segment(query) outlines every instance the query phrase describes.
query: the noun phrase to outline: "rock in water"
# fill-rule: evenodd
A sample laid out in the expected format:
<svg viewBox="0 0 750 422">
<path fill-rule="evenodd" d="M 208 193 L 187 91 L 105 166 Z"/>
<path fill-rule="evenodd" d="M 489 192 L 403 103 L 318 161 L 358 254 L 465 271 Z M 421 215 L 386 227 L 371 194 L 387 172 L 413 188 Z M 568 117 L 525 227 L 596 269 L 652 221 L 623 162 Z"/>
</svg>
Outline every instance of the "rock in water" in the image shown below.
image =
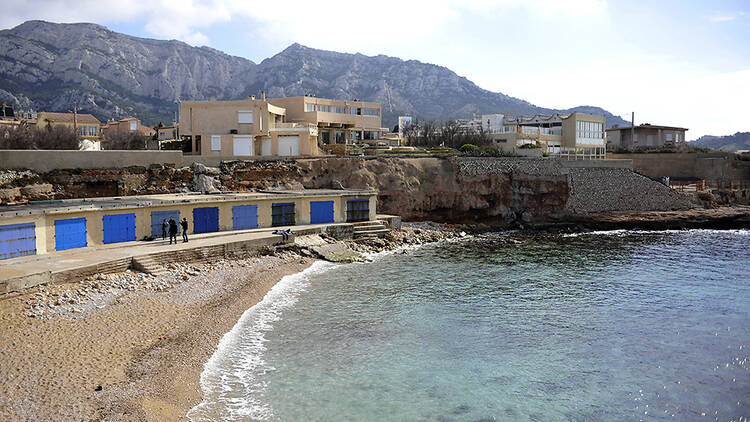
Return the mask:
<svg viewBox="0 0 750 422">
<path fill-rule="evenodd" d="M 311 249 L 322 258 L 331 262 L 346 263 L 362 261 L 365 257 L 363 255 L 352 250 L 343 243 L 334 243 L 330 244 L 316 246 L 312 246 Z"/>
</svg>

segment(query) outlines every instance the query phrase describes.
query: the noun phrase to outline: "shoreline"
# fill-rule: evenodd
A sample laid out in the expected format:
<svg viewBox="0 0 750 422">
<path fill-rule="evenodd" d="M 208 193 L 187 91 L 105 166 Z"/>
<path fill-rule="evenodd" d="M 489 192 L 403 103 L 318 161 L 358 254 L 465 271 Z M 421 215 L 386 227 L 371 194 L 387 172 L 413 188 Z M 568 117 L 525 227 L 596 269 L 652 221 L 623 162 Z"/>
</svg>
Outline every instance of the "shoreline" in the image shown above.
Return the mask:
<svg viewBox="0 0 750 422">
<path fill-rule="evenodd" d="M 245 311 L 257 304 L 285 276 L 300 273 L 312 265 L 317 259 L 307 246 L 281 246 L 242 257 L 197 265 L 170 263 L 168 275 L 157 277 L 131 272 L 93 276 L 79 282 L 38 286 L 13 296 L 0 299 L 0 420 L 122 420 L 145 421 L 188 420 L 187 412 L 203 400 L 200 377 L 206 363 L 217 349 L 220 339 L 235 326 Z M 433 226 L 422 228 L 406 228 L 393 232 L 384 239 L 336 242 L 324 237 L 323 242 L 343 244 L 361 252 L 378 252 L 406 245 L 424 244 L 459 235 L 455 229 Z"/>
<path fill-rule="evenodd" d="M 304 242 L 282 246 L 240 257 L 196 265 L 181 263 L 169 264 L 169 275 L 157 277 L 131 272 L 94 276 L 80 282 L 35 287 L 15 296 L 0 299 L 0 419 L 5 420 L 122 420 L 146 421 L 189 420 L 186 414 L 203 400 L 200 378 L 206 364 L 216 351 L 222 337 L 231 331 L 246 311 L 259 303 L 284 276 L 300 273 L 317 261 L 314 249 Z M 393 231 L 384 238 L 335 242 L 325 236 L 313 236 L 317 242 L 341 244 L 360 254 L 374 253 L 461 237 L 474 230 L 468 226 L 427 223 L 406 223 L 402 229 Z"/>
</svg>

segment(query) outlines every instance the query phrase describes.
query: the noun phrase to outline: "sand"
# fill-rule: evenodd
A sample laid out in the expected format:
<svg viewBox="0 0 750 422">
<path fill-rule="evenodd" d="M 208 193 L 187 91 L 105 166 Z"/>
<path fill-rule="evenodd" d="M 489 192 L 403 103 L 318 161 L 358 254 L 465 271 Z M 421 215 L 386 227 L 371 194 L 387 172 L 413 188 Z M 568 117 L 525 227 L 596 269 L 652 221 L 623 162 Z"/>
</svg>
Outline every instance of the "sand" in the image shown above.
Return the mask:
<svg viewBox="0 0 750 422">
<path fill-rule="evenodd" d="M 233 327 L 244 311 L 255 304 L 285 275 L 297 273 L 312 264 L 313 260 L 290 253 L 280 255 L 229 261 L 203 267 L 203 272 L 187 280 L 181 280 L 165 291 L 113 291 L 84 306 L 62 307 L 49 318 L 26 317 L 27 302 L 36 299 L 37 288 L 15 297 L 0 299 L 0 421 L 86 421 L 93 420 L 116 421 L 155 421 L 186 420 L 186 412 L 201 401 L 202 394 L 199 381 L 203 366 L 215 350 L 220 338 Z M 58 293 L 76 285 L 57 285 L 45 288 Z"/>
</svg>

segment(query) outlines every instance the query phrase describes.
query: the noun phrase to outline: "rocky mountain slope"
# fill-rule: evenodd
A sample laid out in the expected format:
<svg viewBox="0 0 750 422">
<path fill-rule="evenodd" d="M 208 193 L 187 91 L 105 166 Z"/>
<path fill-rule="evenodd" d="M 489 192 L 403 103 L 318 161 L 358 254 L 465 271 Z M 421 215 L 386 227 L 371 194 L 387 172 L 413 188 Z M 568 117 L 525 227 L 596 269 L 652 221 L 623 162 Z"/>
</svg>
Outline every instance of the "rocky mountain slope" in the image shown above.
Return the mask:
<svg viewBox="0 0 750 422">
<path fill-rule="evenodd" d="M 706 147 L 719 150 L 733 152 L 740 150 L 750 150 L 750 132 L 738 132 L 733 135 L 719 136 L 705 135 L 691 142 L 692 143 L 697 146 Z"/>
<path fill-rule="evenodd" d="M 269 96 L 294 96 L 312 93 L 320 97 L 367 100 L 383 103 L 383 126 L 393 126 L 398 115 L 409 114 L 424 119 L 466 118 L 475 113 L 499 113 L 520 114 L 549 113 L 554 111 L 504 94 L 487 91 L 447 68 L 430 64 L 380 55 L 375 57 L 318 50 L 295 44 L 259 64 L 206 47 L 193 47 L 178 41 L 164 41 L 134 37 L 114 32 L 95 24 L 58 24 L 40 21 L 28 21 L 14 28 L 0 31 L 0 101 L 8 102 L 21 109 L 60 111 L 71 109 L 75 101 L 81 111 L 93 113 L 102 120 L 114 117 L 137 116 L 149 124 L 171 121 L 176 109 L 175 100 L 237 99 L 266 90 Z M 600 113 L 607 116 L 609 124 L 626 124 L 623 120 L 597 107 L 583 106 L 569 110 Z"/>
</svg>

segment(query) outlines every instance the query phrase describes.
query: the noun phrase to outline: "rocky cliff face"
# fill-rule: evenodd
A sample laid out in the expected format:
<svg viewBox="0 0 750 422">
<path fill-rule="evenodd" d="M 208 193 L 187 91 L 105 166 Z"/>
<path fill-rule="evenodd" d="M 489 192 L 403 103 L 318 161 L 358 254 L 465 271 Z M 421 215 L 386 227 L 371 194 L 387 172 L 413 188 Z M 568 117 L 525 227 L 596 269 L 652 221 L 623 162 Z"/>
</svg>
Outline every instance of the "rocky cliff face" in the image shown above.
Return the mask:
<svg viewBox="0 0 750 422">
<path fill-rule="evenodd" d="M 259 64 L 206 47 L 197 48 L 178 41 L 166 41 L 138 38 L 114 32 L 96 24 L 57 24 L 40 21 L 29 21 L 12 29 L 0 31 L 0 99 L 21 108 L 51 111 L 64 111 L 72 108 L 74 101 L 83 112 L 92 113 L 102 120 L 132 116 L 138 117 L 148 124 L 172 121 L 175 109 L 174 100 L 238 99 L 265 89 L 270 96 L 294 96 L 313 93 L 321 97 L 364 100 L 383 103 L 383 124 L 392 127 L 398 115 L 408 114 L 427 119 L 465 118 L 474 113 L 491 113 L 511 110 L 518 114 L 549 113 L 556 110 L 539 107 L 522 100 L 482 89 L 467 79 L 444 67 L 380 55 L 373 57 L 312 49 L 296 44 Z M 588 111 L 607 115 L 609 124 L 626 122 L 597 107 L 585 107 Z"/>
<path fill-rule="evenodd" d="M 104 196 L 116 196 L 178 192 L 223 190 L 327 188 L 342 187 L 355 189 L 372 188 L 379 190 L 378 212 L 401 215 L 405 220 L 427 220 L 456 223 L 485 223 L 495 225 L 522 223 L 546 223 L 564 221 L 572 216 L 595 212 L 667 210 L 690 208 L 691 204 L 688 198 L 656 182 L 625 169 L 567 169 L 554 159 L 482 159 L 453 157 L 449 158 L 382 158 L 372 159 L 350 158 L 328 158 L 265 162 L 241 161 L 225 162 L 218 169 L 196 164 L 184 168 L 156 165 L 149 168 L 137 167 L 121 169 L 77 170 L 56 170 L 45 174 L 9 171 L 0 174 L 0 202 Z"/>
</svg>

